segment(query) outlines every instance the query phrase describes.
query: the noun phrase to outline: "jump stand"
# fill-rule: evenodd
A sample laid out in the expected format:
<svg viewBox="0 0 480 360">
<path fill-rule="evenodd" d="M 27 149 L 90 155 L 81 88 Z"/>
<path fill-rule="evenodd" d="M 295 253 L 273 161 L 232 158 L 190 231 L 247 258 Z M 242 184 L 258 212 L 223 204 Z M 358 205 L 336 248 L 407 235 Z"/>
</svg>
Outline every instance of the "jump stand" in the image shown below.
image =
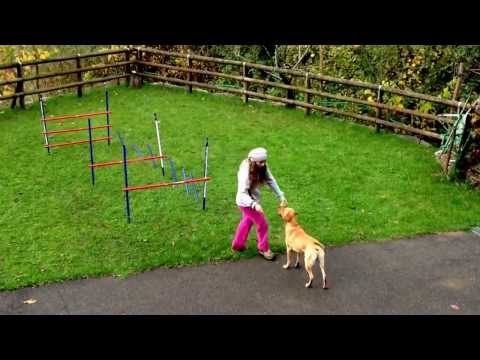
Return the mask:
<svg viewBox="0 0 480 360">
<path fill-rule="evenodd" d="M 160 160 L 162 164 L 162 173 L 165 177 L 165 171 L 163 165 L 163 160 L 169 158 L 162 154 L 160 135 L 159 127 L 159 123 L 157 119 L 156 114 L 154 114 L 156 131 L 157 138 L 157 142 L 159 147 L 159 155 L 154 155 L 150 144 L 147 145 L 149 156 L 145 156 L 136 144 L 132 144 L 132 148 L 133 148 L 139 157 L 127 160 L 127 163 L 132 163 L 144 161 L 152 161 L 154 169 L 156 166 L 156 160 Z M 95 169 L 100 168 L 123 164 L 124 160 L 116 160 L 105 162 L 95 163 L 93 148 L 93 144 L 94 140 L 91 135 L 91 129 L 89 124 L 89 138 L 88 142 L 90 142 L 90 162 L 88 166 L 91 170 L 92 185 L 95 185 Z M 119 131 L 117 129 L 116 133 L 119 140 L 123 147 L 127 146 L 124 139 Z M 173 162 L 172 160 L 169 161 Z"/>
<path fill-rule="evenodd" d="M 41 119 L 45 144 L 44 145 L 49 155 L 51 152 L 50 148 L 68 146 L 103 141 L 107 141 L 110 146 L 111 142 L 110 130 L 111 128 L 110 119 L 111 112 L 109 108 L 109 99 L 108 90 L 105 88 L 105 111 L 79 114 L 73 115 L 67 115 L 47 117 L 46 114 L 46 105 L 43 95 L 40 96 L 40 101 Z M 91 130 L 103 129 L 107 128 L 107 137 L 99 137 L 99 138 L 69 142 L 59 143 L 51 143 L 49 136 L 51 135 L 67 133 L 79 132 L 88 130 L 90 135 Z M 62 121 L 69 119 L 79 119 L 82 118 L 88 118 L 88 127 L 74 128 L 70 129 L 54 130 L 49 131 L 47 128 L 47 122 L 58 121 Z M 106 117 L 106 125 L 91 126 L 90 119 L 91 117 L 105 115 Z"/>
<path fill-rule="evenodd" d="M 125 185 L 123 189 L 125 196 L 125 206 L 126 210 L 127 222 L 130 223 L 131 221 L 130 195 L 129 194 L 133 191 L 154 189 L 162 187 L 169 187 L 179 185 L 183 185 L 194 184 L 198 182 L 204 182 L 203 203 L 202 207 L 204 211 L 206 207 L 207 182 L 212 179 L 206 175 L 208 175 L 208 137 L 205 144 L 205 158 L 204 177 L 200 178 L 192 178 L 187 179 L 184 175 L 184 180 L 180 181 L 165 182 L 135 186 L 129 186 L 128 175 L 128 166 L 129 160 L 127 160 L 127 147 L 124 145 L 122 145 L 123 162 L 124 174 L 124 183 Z M 174 163 L 170 160 L 172 165 Z"/>
</svg>

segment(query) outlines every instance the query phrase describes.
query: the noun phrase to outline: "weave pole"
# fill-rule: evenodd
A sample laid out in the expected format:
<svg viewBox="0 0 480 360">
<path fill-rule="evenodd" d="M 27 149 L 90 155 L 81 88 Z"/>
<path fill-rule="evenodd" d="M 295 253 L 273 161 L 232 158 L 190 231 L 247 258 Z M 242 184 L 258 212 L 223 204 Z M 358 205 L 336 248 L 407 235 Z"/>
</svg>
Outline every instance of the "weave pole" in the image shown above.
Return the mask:
<svg viewBox="0 0 480 360">
<path fill-rule="evenodd" d="M 199 198 L 198 196 L 198 192 L 196 187 L 196 183 L 192 183 L 191 185 L 193 193 L 194 193 L 195 199 L 198 203 Z M 193 173 L 191 170 L 190 173 L 190 179 L 191 179 L 195 178 L 193 177 Z"/>
<path fill-rule="evenodd" d="M 153 152 L 152 148 L 150 144 L 147 144 L 147 149 L 148 153 L 151 157 L 155 156 L 153 154 Z M 153 160 L 152 162 L 153 168 L 156 168 L 157 167 L 157 163 L 156 160 Z"/>
<path fill-rule="evenodd" d="M 157 114 L 155 113 L 153 113 L 154 117 L 154 123 L 155 121 L 157 139 L 159 151 L 159 155 L 163 157 L 161 144 L 160 137 L 159 122 L 157 118 Z M 165 172 L 163 159 L 161 159 L 161 164 L 162 172 L 163 176 L 165 176 Z"/>
<path fill-rule="evenodd" d="M 177 176 L 176 169 L 174 163 L 175 162 L 171 159 L 169 159 L 171 169 L 172 179 L 173 182 L 177 182 L 178 181 Z"/>
<path fill-rule="evenodd" d="M 124 191 L 125 193 L 125 203 L 127 218 L 127 222 L 129 223 L 131 222 L 130 207 L 129 197 L 128 186 L 128 181 L 127 160 L 127 153 L 126 146 L 122 144 L 123 153 L 122 151 L 123 157 L 124 178 L 125 188 L 128 190 Z"/>
<path fill-rule="evenodd" d="M 44 138 L 47 151 L 50 156 L 50 150 L 48 136 L 48 130 L 47 130 L 45 118 L 46 118 L 45 112 L 45 108 L 43 95 L 40 95 L 40 107 L 42 120 L 42 124 L 44 132 Z"/>
<path fill-rule="evenodd" d="M 207 178 L 208 168 L 208 137 L 206 138 L 205 149 L 205 162 L 204 177 Z M 203 201 L 203 207 L 202 205 L 203 210 L 206 210 L 206 200 L 207 186 L 207 182 L 204 182 Z"/>
<path fill-rule="evenodd" d="M 106 119 L 107 129 L 108 143 L 109 147 L 111 145 L 110 134 L 110 126 L 109 128 L 110 123 L 110 119 L 109 114 L 110 116 L 109 107 L 109 95 L 108 90 L 109 89 L 105 88 L 105 95 L 106 113 Z"/>
<path fill-rule="evenodd" d="M 186 168 L 182 167 L 182 173 L 183 179 L 184 181 L 188 179 L 186 173 L 185 169 Z M 190 191 L 189 192 L 189 187 L 188 183 L 185 182 L 185 187 L 187 196 L 189 195 Z"/>
<path fill-rule="evenodd" d="M 91 169 L 91 173 L 92 183 L 93 187 L 95 185 L 95 181 L 94 164 L 94 157 L 93 148 L 92 133 L 91 120 L 92 119 L 88 118 L 88 123 L 89 143 L 90 159 Z"/>
<path fill-rule="evenodd" d="M 119 140 L 121 144 L 121 145 L 125 145 L 125 144 L 124 140 L 122 136 L 118 130 L 116 130 L 116 133 Z"/>
<path fill-rule="evenodd" d="M 132 147 L 135 151 L 139 157 L 143 157 L 144 156 L 142 152 L 136 144 L 132 144 Z"/>
</svg>

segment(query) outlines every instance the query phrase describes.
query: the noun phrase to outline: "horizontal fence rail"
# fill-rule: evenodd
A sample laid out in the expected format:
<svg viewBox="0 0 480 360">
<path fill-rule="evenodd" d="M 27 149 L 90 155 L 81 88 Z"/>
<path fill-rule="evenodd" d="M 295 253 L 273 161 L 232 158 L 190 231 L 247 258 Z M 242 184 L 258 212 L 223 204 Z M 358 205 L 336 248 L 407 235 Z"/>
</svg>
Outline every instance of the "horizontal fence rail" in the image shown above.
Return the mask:
<svg viewBox="0 0 480 360">
<path fill-rule="evenodd" d="M 305 107 L 316 110 L 343 115 L 374 123 L 388 127 L 400 129 L 421 135 L 437 139 L 441 139 L 440 135 L 436 133 L 419 129 L 406 125 L 393 123 L 377 118 L 345 111 L 339 110 L 335 108 L 322 106 L 303 102 L 296 100 L 288 99 L 260 93 L 238 89 L 226 88 L 208 84 L 168 77 L 141 73 L 137 73 L 137 75 L 148 78 L 152 78 L 163 81 L 189 85 L 194 85 L 198 87 L 241 95 L 246 95 L 284 103 Z"/>
<path fill-rule="evenodd" d="M 3 100 L 13 99 L 11 106 L 12 108 L 16 106 L 17 99 L 19 99 L 21 108 L 25 107 L 24 101 L 25 97 L 42 93 L 77 87 L 77 96 L 82 97 L 82 89 L 84 85 L 92 85 L 97 83 L 110 81 L 125 78 L 128 84 L 130 77 L 129 73 L 134 61 L 130 60 L 131 49 L 125 48 L 123 49 L 111 50 L 103 51 L 44 59 L 0 65 L 0 71 L 9 69 L 16 72 L 15 78 L 7 80 L 0 81 L 0 86 L 15 85 L 15 90 L 13 94 L 0 96 L 0 101 Z M 118 54 L 124 55 L 126 61 L 116 61 L 112 63 L 81 67 L 81 60 Z M 73 83 L 40 88 L 39 84 L 39 80 L 63 76 L 76 75 L 76 81 Z M 73 61 L 71 70 L 52 72 L 44 74 L 39 74 L 39 65 L 50 63 L 62 63 Z M 122 68 L 121 74 L 108 76 L 87 80 L 83 80 L 82 74 L 88 72 L 93 72 L 113 68 Z M 32 76 L 23 76 L 26 67 L 34 67 L 36 70 L 36 75 Z M 25 84 L 30 82 L 36 82 L 36 90 L 25 91 Z"/>
<path fill-rule="evenodd" d="M 35 60 L 22 63 L 23 66 L 30 66 L 43 64 L 47 63 L 68 61 L 70 60 L 74 60 L 78 58 L 82 59 L 85 58 L 89 58 L 116 54 L 125 53 L 126 51 L 130 51 L 130 49 L 125 49 L 111 50 L 89 53 L 59 57 L 55 57 L 47 59 Z M 15 68 L 18 63 L 12 63 L 10 64 L 0 65 L 0 70 L 8 68 Z"/>
<path fill-rule="evenodd" d="M 27 92 L 22 92 L 0 97 L 0 100 L 12 99 L 17 97 L 45 93 L 58 90 L 77 87 L 81 85 L 93 84 L 103 82 L 129 77 L 129 75 L 122 74 L 124 75 L 120 75 L 110 76 L 102 78 L 73 83 L 69 84 L 61 85 L 53 87 L 40 89 Z"/>
<path fill-rule="evenodd" d="M 133 49 L 129 48 L 66 56 L 0 65 L 0 71 L 14 71 L 17 75 L 11 79 L 0 81 L 0 86 L 14 86 L 16 90 L 12 94 L 0 96 L 0 100 L 12 100 L 11 108 L 15 107 L 18 98 L 23 108 L 25 97 L 64 89 L 77 88 L 77 94 L 81 98 L 83 86 L 115 80 L 126 79 L 127 86 L 136 79 L 135 87 L 141 85 L 144 80 L 159 81 L 185 86 L 190 93 L 193 87 L 242 96 L 244 103 L 251 97 L 284 104 L 288 106 L 304 108 L 307 115 L 312 110 L 344 116 L 364 121 L 376 126 L 399 130 L 433 139 L 443 138 L 435 128 L 418 128 L 412 125 L 414 117 L 428 121 L 425 125 L 451 124 L 455 121 L 451 118 L 397 106 L 382 101 L 382 96 L 386 93 L 445 106 L 452 109 L 472 109 L 472 104 L 460 101 L 445 99 L 408 90 L 403 90 L 365 82 L 338 78 L 326 75 L 235 60 L 217 58 L 187 53 L 181 53 L 142 47 Z M 368 100 L 325 91 L 323 85 L 329 83 L 368 89 L 376 93 L 376 100 Z M 74 60 L 73 69 L 40 74 L 38 64 L 69 62 Z M 330 99 L 354 105 L 360 105 L 362 110 L 347 110 L 315 103 L 315 99 Z M 231 73 L 196 68 L 197 62 L 237 66 L 238 70 Z M 104 63 L 82 67 L 81 60 L 109 55 L 124 55 L 120 58 L 114 58 L 114 63 Z M 84 81 L 82 74 L 106 69 L 118 69 L 110 75 Z M 38 80 L 52 78 L 66 76 L 67 83 L 41 88 Z M 225 79 L 235 82 L 238 86 L 223 86 L 210 83 L 206 80 L 202 80 L 202 76 Z M 391 119 L 390 114 L 410 116 L 410 125 Z M 286 95 L 273 95 L 264 93 L 267 87 L 286 90 Z M 36 75 L 24 76 L 24 68 L 33 66 L 36 68 Z M 24 90 L 27 82 L 36 82 L 36 90 Z M 251 70 L 257 70 L 265 77 L 261 79 L 251 76 Z M 150 60 L 145 59 L 146 55 L 156 55 L 164 58 Z M 166 62 L 172 58 L 184 60 L 171 65 Z M 303 80 L 303 86 L 292 85 L 293 80 Z M 259 85 L 263 91 L 252 91 L 255 87 L 251 85 Z M 295 98 L 295 94 L 303 94 L 303 101 Z M 282 81 L 266 80 L 267 76 L 271 79 L 277 78 Z M 75 80 L 67 77 L 76 74 Z M 281 79 L 279 74 L 288 76 Z M 166 77 L 163 70 L 169 72 Z M 312 85 L 317 81 L 317 87 Z"/>
<path fill-rule="evenodd" d="M 331 94 L 326 92 L 314 90 L 302 87 L 290 85 L 258 79 L 204 70 L 194 69 L 163 64 L 158 64 L 150 62 L 141 61 L 137 61 L 137 63 L 148 66 L 169 69 L 179 71 L 188 72 L 221 77 L 242 82 L 254 83 L 264 85 L 297 91 L 301 93 L 306 93 L 322 97 L 361 104 L 406 114 L 416 116 L 435 121 L 453 123 L 452 119 L 442 117 L 429 114 L 414 110 L 407 109 L 386 104 L 364 100 L 358 99 L 351 97 Z"/>
<path fill-rule="evenodd" d="M 74 74 L 81 72 L 94 71 L 105 69 L 107 68 L 122 67 L 126 65 L 136 63 L 133 61 L 124 61 L 126 62 L 121 62 L 113 64 L 101 65 L 94 66 L 65 71 L 45 74 L 28 77 L 11 79 L 12 80 L 0 81 L 0 86 L 5 85 L 17 83 L 23 81 L 23 82 L 54 77 L 67 75 Z"/>
<path fill-rule="evenodd" d="M 224 64 L 243 66 L 256 69 L 291 75 L 299 77 L 305 77 L 305 72 L 275 67 L 259 64 L 230 60 L 221 59 L 191 54 L 185 54 L 146 48 L 141 48 L 142 51 L 155 54 L 184 58 L 189 58 L 193 60 L 206 61 Z M 409 97 L 454 107 L 464 107 L 469 108 L 469 104 L 460 101 L 450 100 L 440 98 L 411 91 L 404 90 L 388 87 L 381 86 L 382 91 L 402 96 Z M 313 79 L 364 88 L 374 90 L 378 90 L 380 85 L 373 84 L 352 80 L 342 79 L 319 74 L 310 73 L 311 80 Z"/>
</svg>

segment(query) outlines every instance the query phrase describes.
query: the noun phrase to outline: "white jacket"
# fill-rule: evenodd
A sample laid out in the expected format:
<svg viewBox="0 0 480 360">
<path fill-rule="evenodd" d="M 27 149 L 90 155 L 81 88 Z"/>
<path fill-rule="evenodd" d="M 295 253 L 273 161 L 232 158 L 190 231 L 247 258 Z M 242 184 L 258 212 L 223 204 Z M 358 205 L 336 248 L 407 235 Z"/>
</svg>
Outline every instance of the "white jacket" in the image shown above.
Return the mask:
<svg viewBox="0 0 480 360">
<path fill-rule="evenodd" d="M 249 170 L 249 162 L 247 158 L 241 162 L 237 175 L 238 183 L 238 188 L 236 198 L 236 202 L 237 206 L 253 208 L 260 200 L 260 192 L 258 188 L 258 184 L 255 188 L 250 189 Z M 267 166 L 267 173 L 266 171 L 267 178 L 266 182 L 269 186 L 274 192 L 280 201 L 285 200 L 284 193 L 280 189 L 275 179 L 272 175 L 270 171 Z"/>
</svg>

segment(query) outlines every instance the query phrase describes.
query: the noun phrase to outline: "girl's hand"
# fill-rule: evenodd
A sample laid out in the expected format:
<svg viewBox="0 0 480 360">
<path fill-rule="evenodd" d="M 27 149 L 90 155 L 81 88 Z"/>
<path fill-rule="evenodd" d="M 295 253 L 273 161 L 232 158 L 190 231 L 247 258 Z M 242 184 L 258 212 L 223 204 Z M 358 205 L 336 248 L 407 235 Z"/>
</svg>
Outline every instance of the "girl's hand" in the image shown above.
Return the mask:
<svg viewBox="0 0 480 360">
<path fill-rule="evenodd" d="M 262 213 L 264 213 L 263 208 L 257 203 L 256 205 L 255 203 L 254 209 L 259 212 Z"/>
<path fill-rule="evenodd" d="M 288 205 L 288 203 L 286 199 L 283 199 L 280 203 L 280 207 L 287 207 Z"/>
</svg>

